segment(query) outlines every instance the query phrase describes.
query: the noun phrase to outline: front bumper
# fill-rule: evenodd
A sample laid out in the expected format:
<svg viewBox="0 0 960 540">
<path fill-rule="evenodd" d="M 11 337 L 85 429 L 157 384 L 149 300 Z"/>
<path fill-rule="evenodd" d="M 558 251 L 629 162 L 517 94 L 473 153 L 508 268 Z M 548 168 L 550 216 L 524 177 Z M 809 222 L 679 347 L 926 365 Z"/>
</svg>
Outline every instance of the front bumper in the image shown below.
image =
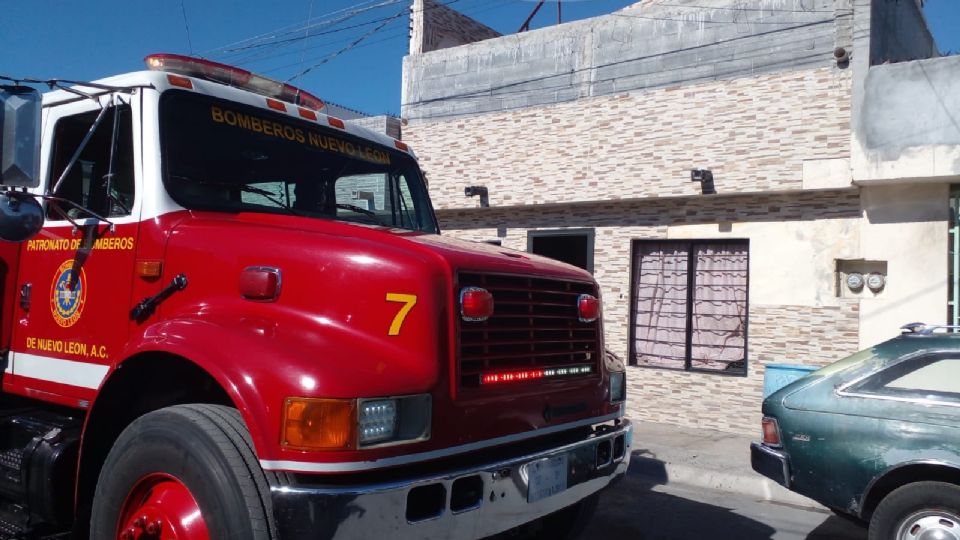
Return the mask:
<svg viewBox="0 0 960 540">
<path fill-rule="evenodd" d="M 771 448 L 759 443 L 755 442 L 751 444 L 751 463 L 753 470 L 777 482 L 787 488 L 790 488 L 790 472 L 789 455 L 784 451 Z"/>
<path fill-rule="evenodd" d="M 281 538 L 286 539 L 362 539 L 395 540 L 400 538 L 471 539 L 486 537 L 527 523 L 572 505 L 605 487 L 625 473 L 629 463 L 632 440 L 632 424 L 624 419 L 617 425 L 598 429 L 580 441 L 522 456 L 412 479 L 369 485 L 321 487 L 307 486 L 271 486 L 274 513 Z M 563 464 L 566 470 L 566 481 L 557 477 Z"/>
</svg>

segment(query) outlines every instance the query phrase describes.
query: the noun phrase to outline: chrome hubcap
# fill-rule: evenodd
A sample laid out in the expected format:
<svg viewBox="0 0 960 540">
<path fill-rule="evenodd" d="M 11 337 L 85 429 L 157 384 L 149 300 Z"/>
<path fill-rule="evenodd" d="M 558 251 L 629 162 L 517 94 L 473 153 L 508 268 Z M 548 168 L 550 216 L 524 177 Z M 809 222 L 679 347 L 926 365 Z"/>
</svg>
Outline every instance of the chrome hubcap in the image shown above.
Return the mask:
<svg viewBox="0 0 960 540">
<path fill-rule="evenodd" d="M 950 512 L 939 510 L 925 510 L 911 515 L 901 523 L 896 536 L 897 540 L 960 540 L 960 517 Z"/>
</svg>

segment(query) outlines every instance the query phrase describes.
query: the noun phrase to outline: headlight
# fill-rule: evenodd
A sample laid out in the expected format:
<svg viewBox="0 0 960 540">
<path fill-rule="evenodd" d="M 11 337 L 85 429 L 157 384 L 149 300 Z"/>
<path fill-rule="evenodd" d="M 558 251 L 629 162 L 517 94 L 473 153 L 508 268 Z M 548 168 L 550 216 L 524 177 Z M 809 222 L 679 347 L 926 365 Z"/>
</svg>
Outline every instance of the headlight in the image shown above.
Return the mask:
<svg viewBox="0 0 960 540">
<path fill-rule="evenodd" d="M 622 371 L 620 372 L 611 372 L 609 380 L 610 402 L 615 403 L 625 401 L 626 393 L 626 373 Z"/>
<path fill-rule="evenodd" d="M 397 423 L 397 402 L 394 398 L 385 400 L 365 401 L 361 403 L 358 420 L 359 424 L 359 445 L 366 445 L 395 438 Z"/>
<path fill-rule="evenodd" d="M 431 437 L 432 401 L 429 393 L 411 396 L 368 399 L 343 399 L 289 398 L 285 400 L 282 426 L 281 445 L 301 450 L 349 450 L 366 447 L 422 441 Z"/>
<path fill-rule="evenodd" d="M 368 399 L 359 400 L 357 423 L 358 444 L 360 448 L 425 440 L 430 437 L 432 410 L 432 401 L 429 393 L 411 396 Z"/>
</svg>

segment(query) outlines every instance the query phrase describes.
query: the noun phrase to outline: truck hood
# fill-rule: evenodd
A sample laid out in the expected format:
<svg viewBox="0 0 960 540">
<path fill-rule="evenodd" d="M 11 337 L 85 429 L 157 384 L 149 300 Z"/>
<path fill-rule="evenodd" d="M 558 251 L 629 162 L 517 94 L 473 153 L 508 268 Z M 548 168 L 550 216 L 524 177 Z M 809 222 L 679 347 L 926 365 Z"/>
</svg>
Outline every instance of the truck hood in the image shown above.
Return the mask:
<svg viewBox="0 0 960 540">
<path fill-rule="evenodd" d="M 275 407 L 291 396 L 307 398 L 371 398 L 431 393 L 434 400 L 434 429 L 431 439 L 415 445 L 418 452 L 450 447 L 609 416 L 618 409 L 605 399 L 606 371 L 598 360 L 597 371 L 589 376 L 464 391 L 459 374 L 460 318 L 455 292 L 462 281 L 496 273 L 506 281 L 535 277 L 537 283 L 572 282 L 585 291 L 595 291 L 595 283 L 587 271 L 549 259 L 491 245 L 467 242 L 436 235 L 285 215 L 189 212 L 164 218 L 178 221 L 161 228 L 171 231 L 164 255 L 164 283 L 181 272 L 189 278 L 189 286 L 164 301 L 158 314 L 172 325 L 211 328 L 203 333 L 215 337 L 209 365 L 228 366 L 223 378 L 242 388 L 254 380 L 258 399 Z M 277 269 L 282 275 L 282 288 L 273 302 L 249 301 L 237 292 L 241 274 L 249 269 Z M 379 458 L 414 450 L 390 447 L 368 453 Z M 270 413 L 268 433 L 279 433 L 279 414 Z M 188 331 L 170 328 L 164 336 Z M 303 459 L 292 454 L 283 459 Z M 599 322 L 595 333 L 603 335 Z"/>
<path fill-rule="evenodd" d="M 386 244 L 396 248 L 435 255 L 442 259 L 452 271 L 465 270 L 480 270 L 487 272 L 532 274 L 537 276 L 582 281 L 592 281 L 592 275 L 587 271 L 553 259 L 486 243 L 461 240 L 447 235 L 430 234 L 414 231 L 320 219 L 306 219 L 296 216 L 251 213 L 231 214 L 195 212 L 195 217 L 230 221 L 236 223 L 313 232 L 344 238 L 353 238 L 370 242 Z"/>
</svg>

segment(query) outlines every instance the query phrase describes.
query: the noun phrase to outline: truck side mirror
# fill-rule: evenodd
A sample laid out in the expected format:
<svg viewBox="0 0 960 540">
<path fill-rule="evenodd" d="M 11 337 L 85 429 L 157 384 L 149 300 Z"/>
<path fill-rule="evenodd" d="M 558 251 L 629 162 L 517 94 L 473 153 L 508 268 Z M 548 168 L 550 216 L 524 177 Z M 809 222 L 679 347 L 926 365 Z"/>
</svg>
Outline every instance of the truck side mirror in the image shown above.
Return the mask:
<svg viewBox="0 0 960 540">
<path fill-rule="evenodd" d="M 33 88 L 21 86 L 0 86 L 0 185 L 14 187 L 37 187 L 40 182 L 39 168 L 40 164 L 41 111 L 41 94 Z"/>
<path fill-rule="evenodd" d="M 38 200 L 33 196 L 23 192 L 7 191 L 0 193 L 0 240 L 12 242 L 22 242 L 35 236 L 41 229 L 44 223 L 44 212 Z"/>
</svg>

